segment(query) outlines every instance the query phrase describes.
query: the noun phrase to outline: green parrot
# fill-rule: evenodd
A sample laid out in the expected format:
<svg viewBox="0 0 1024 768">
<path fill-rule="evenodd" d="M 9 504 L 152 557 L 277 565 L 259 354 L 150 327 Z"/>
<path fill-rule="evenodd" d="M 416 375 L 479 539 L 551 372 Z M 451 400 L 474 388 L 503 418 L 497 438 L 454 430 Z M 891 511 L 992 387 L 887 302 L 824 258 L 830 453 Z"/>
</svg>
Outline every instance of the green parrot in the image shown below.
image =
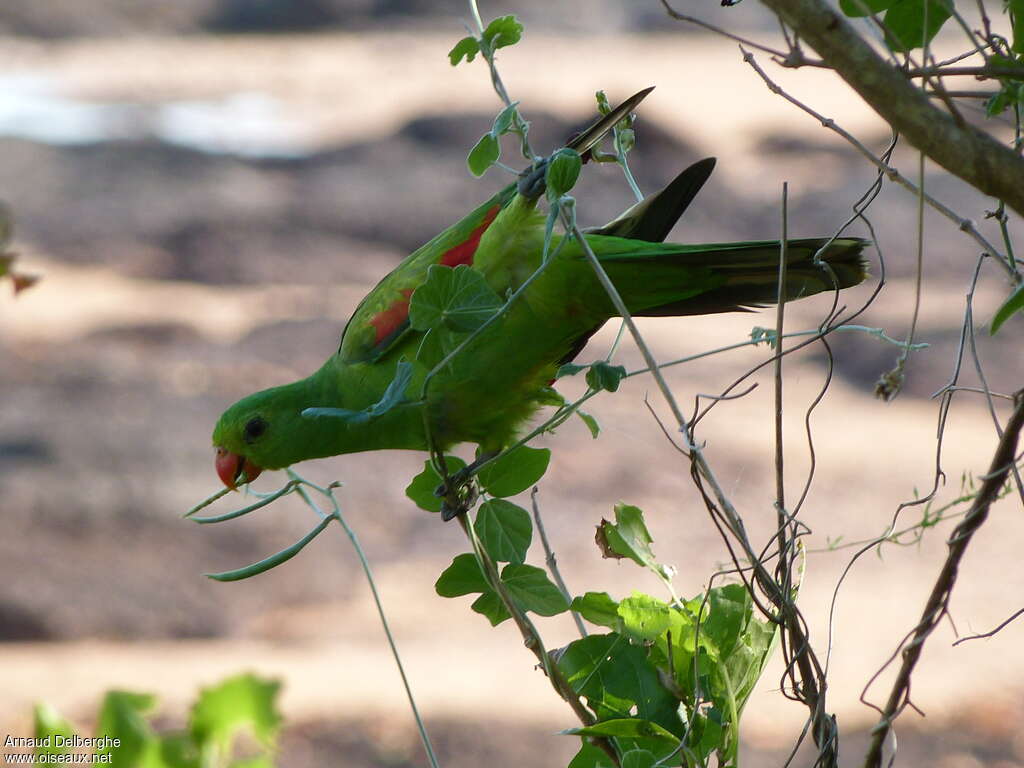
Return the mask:
<svg viewBox="0 0 1024 768">
<path fill-rule="evenodd" d="M 477 443 L 479 456 L 492 456 L 508 445 L 542 405 L 550 403 L 557 367 L 578 355 L 591 335 L 617 313 L 575 238 L 553 236 L 544 270 L 527 283 L 544 261 L 545 215 L 536 206 L 545 189 L 545 161 L 540 161 L 497 194 L 404 259 L 359 304 L 344 329 L 339 347 L 317 372 L 298 381 L 251 394 L 224 411 L 213 432 L 218 477 L 230 488 L 255 479 L 263 469 L 280 469 L 308 459 L 380 449 L 445 450 L 459 443 Z M 687 168 L 664 189 L 638 203 L 610 223 L 586 233 L 586 240 L 634 316 L 677 316 L 737 311 L 776 302 L 780 242 L 768 241 L 683 245 L 662 242 L 710 175 L 716 160 L 708 157 Z M 827 238 L 789 240 L 785 296 L 790 300 L 858 284 L 866 277 L 862 238 L 835 239 L 820 255 L 824 268 L 813 259 L 828 242 Z M 417 288 L 449 277 L 459 286 L 481 289 L 502 303 L 519 290 L 519 295 L 474 335 L 449 323 L 454 330 L 426 328 L 416 321 Z M 649 88 L 621 104 L 567 145 L 584 156 L 649 93 Z M 465 344 L 453 357 L 448 354 L 461 342 Z"/>
</svg>

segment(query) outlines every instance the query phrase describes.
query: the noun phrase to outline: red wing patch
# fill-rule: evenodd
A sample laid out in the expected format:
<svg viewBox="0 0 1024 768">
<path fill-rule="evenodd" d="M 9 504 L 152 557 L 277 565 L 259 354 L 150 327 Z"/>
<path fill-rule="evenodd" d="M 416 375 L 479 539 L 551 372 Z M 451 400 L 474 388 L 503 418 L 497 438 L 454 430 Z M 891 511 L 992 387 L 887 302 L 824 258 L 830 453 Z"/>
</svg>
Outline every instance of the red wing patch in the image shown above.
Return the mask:
<svg viewBox="0 0 1024 768">
<path fill-rule="evenodd" d="M 369 319 L 369 324 L 375 328 L 375 344 L 379 345 L 397 331 L 407 321 L 410 299 L 413 289 L 405 289 L 401 291 L 403 297 Z M 462 264 L 470 265 L 483 234 L 494 220 L 501 209 L 501 204 L 496 204 L 487 211 L 480 225 L 474 228 L 466 240 L 445 252 L 437 262 L 442 265 L 452 267 Z"/>
<path fill-rule="evenodd" d="M 397 330 L 407 320 L 412 289 L 405 289 L 401 291 L 403 298 L 398 300 L 389 307 L 370 318 L 368 323 L 376 329 L 375 344 L 378 344 Z"/>
<path fill-rule="evenodd" d="M 453 267 L 463 264 L 468 265 L 472 264 L 473 257 L 483 234 L 494 220 L 501 208 L 500 204 L 495 204 L 485 215 L 481 224 L 474 229 L 466 240 L 445 252 L 441 257 L 438 263 L 442 265 Z"/>
</svg>

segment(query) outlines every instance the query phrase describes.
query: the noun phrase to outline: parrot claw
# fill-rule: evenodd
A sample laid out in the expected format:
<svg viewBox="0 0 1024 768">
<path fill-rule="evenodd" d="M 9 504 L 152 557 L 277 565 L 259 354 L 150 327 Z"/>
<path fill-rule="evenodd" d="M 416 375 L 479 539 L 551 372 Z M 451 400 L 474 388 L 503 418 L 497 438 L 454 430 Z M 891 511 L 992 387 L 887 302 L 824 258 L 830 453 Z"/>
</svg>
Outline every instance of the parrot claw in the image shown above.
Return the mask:
<svg viewBox="0 0 1024 768">
<path fill-rule="evenodd" d="M 442 498 L 441 515 L 443 521 L 447 522 L 467 512 L 476 502 L 478 494 L 474 486 L 463 481 L 459 484 L 449 483 L 443 484 L 437 488 L 434 494 Z"/>
<path fill-rule="evenodd" d="M 520 174 L 517 189 L 518 193 L 529 200 L 537 200 L 546 191 L 546 174 L 549 158 L 545 158 L 537 163 L 533 166 L 525 170 Z"/>
<path fill-rule="evenodd" d="M 475 503 L 479 495 L 478 489 L 472 480 L 478 468 L 495 457 L 498 452 L 485 452 L 478 454 L 477 459 L 470 464 L 461 468 L 436 488 L 434 494 L 443 500 L 441 511 L 442 519 L 447 522 L 468 511 Z"/>
</svg>

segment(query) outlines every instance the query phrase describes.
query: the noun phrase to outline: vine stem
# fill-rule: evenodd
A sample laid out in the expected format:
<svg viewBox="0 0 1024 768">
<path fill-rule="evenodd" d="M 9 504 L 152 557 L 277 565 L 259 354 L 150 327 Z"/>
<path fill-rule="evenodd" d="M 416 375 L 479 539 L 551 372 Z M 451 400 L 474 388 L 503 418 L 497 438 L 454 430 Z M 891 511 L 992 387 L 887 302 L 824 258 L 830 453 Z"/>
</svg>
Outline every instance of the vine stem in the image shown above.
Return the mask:
<svg viewBox="0 0 1024 768">
<path fill-rule="evenodd" d="M 741 517 L 725 493 L 699 445 L 693 441 L 689 424 L 667 384 L 653 355 L 636 326 L 626 305 L 579 228 L 563 211 L 562 216 L 563 225 L 577 240 L 601 283 L 638 347 L 685 440 L 695 479 L 710 508 L 711 502 L 700 484 L 701 479 L 709 485 L 730 531 L 742 547 L 745 556 L 751 564 L 757 581 L 779 612 L 777 620 L 783 624 L 790 636 L 793 648 L 799 649 L 795 660 L 800 671 L 803 695 L 815 725 L 815 741 L 829 740 L 829 725 L 835 721 L 825 710 L 824 686 L 818 684 L 823 676 L 818 662 L 811 648 L 798 611 L 781 585 L 774 581 L 750 543 Z M 833 749 L 828 765 L 835 765 L 835 753 Z"/>
<path fill-rule="evenodd" d="M 545 554 L 545 562 L 557 585 L 567 602 L 572 603 L 571 595 L 557 565 L 557 559 L 548 539 L 537 500 L 538 489 L 535 485 L 531 492 L 531 503 L 533 515 Z M 580 615 L 577 611 L 571 610 L 570 611 L 581 637 L 586 638 L 588 634 Z"/>
<path fill-rule="evenodd" d="M 395 641 L 389 625 L 369 562 L 354 530 L 347 522 L 333 494 L 333 490 L 341 484 L 333 483 L 325 489 L 318 489 L 327 496 L 334 508 L 329 516 L 337 520 L 344 530 L 350 541 L 363 569 L 384 632 L 398 671 L 431 768 L 436 768 L 440 766 L 419 711 Z M 323 513 L 300 484 L 297 488 L 297 492 L 312 509 L 322 515 Z M 307 483 L 290 468 L 288 473 L 292 480 L 301 483 Z"/>
<path fill-rule="evenodd" d="M 1024 388 L 1015 393 L 1015 407 L 1000 439 L 981 487 L 966 517 L 954 530 L 947 543 L 949 552 L 920 618 L 909 641 L 902 651 L 903 662 L 878 723 L 872 731 L 872 740 L 864 762 L 865 768 L 877 768 L 881 765 L 883 746 L 896 717 L 910 703 L 909 696 L 910 679 L 922 652 L 924 643 L 945 614 L 957 578 L 959 565 L 974 534 L 986 521 L 991 504 L 998 496 L 1013 465 L 1020 433 L 1024 424 Z"/>
<path fill-rule="evenodd" d="M 1015 284 L 1020 282 L 1020 276 L 1007 258 L 979 232 L 973 221 L 962 216 L 935 198 L 926 193 L 887 162 L 878 157 L 860 141 L 830 118 L 820 113 L 789 94 L 776 83 L 771 78 L 757 62 L 753 54 L 741 47 L 743 58 L 761 78 L 768 89 L 814 118 L 824 127 L 838 134 L 855 148 L 889 178 L 915 195 L 920 195 L 928 205 L 955 224 L 962 231 L 969 236 L 1007 272 L 1008 276 Z"/>
<path fill-rule="evenodd" d="M 502 580 L 496 564 L 483 547 L 466 513 L 457 517 L 473 548 L 474 553 L 489 584 L 493 588 L 519 630 L 525 645 L 536 657 L 553 688 L 560 698 L 567 702 L 584 726 L 594 725 L 595 719 L 582 703 L 579 696 L 562 674 L 546 650 L 539 632 L 528 617 L 513 600 Z M 591 737 L 593 743 L 604 751 L 612 760 L 615 766 L 620 766 L 618 754 L 609 739 L 599 736 Z"/>
</svg>

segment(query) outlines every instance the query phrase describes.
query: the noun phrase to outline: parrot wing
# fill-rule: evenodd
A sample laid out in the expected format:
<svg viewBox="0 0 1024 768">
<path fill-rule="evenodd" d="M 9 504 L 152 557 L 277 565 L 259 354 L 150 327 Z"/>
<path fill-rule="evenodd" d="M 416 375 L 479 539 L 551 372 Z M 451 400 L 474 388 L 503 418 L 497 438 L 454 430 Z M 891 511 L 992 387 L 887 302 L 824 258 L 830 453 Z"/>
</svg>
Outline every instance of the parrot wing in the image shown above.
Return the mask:
<svg viewBox="0 0 1024 768">
<path fill-rule="evenodd" d="M 343 362 L 371 362 L 385 355 L 410 329 L 408 313 L 411 295 L 427 278 L 429 267 L 436 264 L 454 267 L 463 264 L 471 266 L 481 237 L 498 215 L 517 195 L 517 185 L 514 181 L 461 220 L 409 255 L 373 288 L 357 307 L 343 331 L 338 353 Z M 652 86 L 637 93 L 597 120 L 588 128 L 568 142 L 566 146 L 583 154 L 592 148 L 652 91 Z"/>
</svg>

